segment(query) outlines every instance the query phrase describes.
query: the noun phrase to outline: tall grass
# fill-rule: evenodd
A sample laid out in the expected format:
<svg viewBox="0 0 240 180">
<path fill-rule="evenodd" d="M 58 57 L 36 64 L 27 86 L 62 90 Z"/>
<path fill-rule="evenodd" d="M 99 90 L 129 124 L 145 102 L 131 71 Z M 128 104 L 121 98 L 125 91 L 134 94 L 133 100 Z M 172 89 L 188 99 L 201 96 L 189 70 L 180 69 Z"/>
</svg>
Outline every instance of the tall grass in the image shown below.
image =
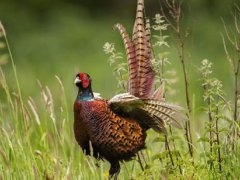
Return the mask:
<svg viewBox="0 0 240 180">
<path fill-rule="evenodd" d="M 91 157 L 85 156 L 78 146 L 74 138 L 72 129 L 73 119 L 71 108 L 73 102 L 68 99 L 65 89 L 66 85 L 62 81 L 60 77 L 55 76 L 55 86 L 44 85 L 41 80 L 36 81 L 39 87 L 35 93 L 34 97 L 27 97 L 21 84 L 7 38 L 7 34 L 1 24 L 0 36 L 0 87 L 0 91 L 5 95 L 0 97 L 0 179 L 108 179 L 109 164 L 104 161 L 98 161 Z M 205 125 L 198 131 L 192 134 L 192 140 L 185 138 L 183 130 L 168 127 L 169 132 L 167 138 L 152 131 L 148 131 L 147 148 L 140 153 L 139 157 L 129 162 L 123 162 L 119 179 L 222 179 L 237 179 L 240 175 L 240 142 L 239 138 L 240 126 L 239 109 L 240 105 L 239 94 L 239 56 L 232 55 L 230 48 L 235 48 L 239 54 L 239 46 L 230 36 L 227 30 L 223 36 L 223 50 L 225 49 L 229 64 L 229 71 L 233 72 L 231 77 L 235 82 L 232 88 L 232 99 L 228 100 L 221 81 L 213 75 L 214 65 L 208 60 L 203 60 L 201 64 L 195 64 L 201 68 L 196 69 L 202 84 L 201 88 L 203 93 L 203 99 L 206 104 L 202 107 L 196 107 L 193 97 L 190 104 L 186 101 L 189 113 L 191 113 L 191 126 L 187 125 L 186 132 L 190 137 L 191 127 L 200 122 Z M 156 57 L 153 61 L 153 65 L 157 73 L 157 82 L 156 87 L 164 83 L 166 89 L 165 96 L 170 102 L 172 95 L 176 94 L 176 90 L 170 88 L 177 80 L 173 65 L 173 60 L 169 59 L 168 49 L 174 47 L 167 40 L 170 35 L 168 29 L 169 24 L 163 16 L 157 15 L 154 20 L 153 31 L 154 51 Z M 126 89 L 126 65 L 122 54 L 117 52 L 112 44 L 105 44 L 105 50 L 110 56 L 110 62 L 118 79 L 120 89 Z M 3 52 L 8 52 L 9 56 L 8 60 L 13 69 L 14 85 L 10 85 L 5 73 L 2 69 L 1 65 L 7 63 L 6 56 Z M 236 33 L 232 35 L 239 38 L 239 16 L 234 17 Z M 195 109 L 202 109 L 201 115 L 194 115 Z M 233 47 L 227 45 L 226 40 L 233 42 Z M 180 59 L 188 66 L 192 66 L 183 60 L 182 53 Z M 190 87 L 192 81 L 185 81 Z M 195 159 L 192 164 L 192 155 Z M 240 15 L 239 8 L 236 13 Z M 186 79 L 188 75 L 186 71 Z"/>
<path fill-rule="evenodd" d="M 68 105 L 65 92 L 64 87 L 60 78 L 56 76 L 56 80 L 60 90 L 57 94 L 55 89 L 53 93 L 47 86 L 43 86 L 38 80 L 39 88 L 39 92 L 36 92 L 36 97 L 30 97 L 27 99 L 23 99 L 21 95 L 21 88 L 14 62 L 3 26 L 1 24 L 1 43 L 6 44 L 3 48 L 6 47 L 9 52 L 17 88 L 17 92 L 10 90 L 9 86 L 4 73 L 0 67 L 0 88 L 4 91 L 6 98 L 0 101 L 0 107 L 1 111 L 0 118 L 0 135 L 1 139 L 0 146 L 0 179 L 64 179 L 76 177 L 80 179 L 84 178 L 91 179 L 92 176 L 96 179 L 100 179 L 104 177 L 104 166 L 96 167 L 93 159 L 85 157 L 77 147 L 72 134 L 72 121 L 70 121 Z M 41 97 L 41 100 L 37 100 L 37 96 Z"/>
</svg>

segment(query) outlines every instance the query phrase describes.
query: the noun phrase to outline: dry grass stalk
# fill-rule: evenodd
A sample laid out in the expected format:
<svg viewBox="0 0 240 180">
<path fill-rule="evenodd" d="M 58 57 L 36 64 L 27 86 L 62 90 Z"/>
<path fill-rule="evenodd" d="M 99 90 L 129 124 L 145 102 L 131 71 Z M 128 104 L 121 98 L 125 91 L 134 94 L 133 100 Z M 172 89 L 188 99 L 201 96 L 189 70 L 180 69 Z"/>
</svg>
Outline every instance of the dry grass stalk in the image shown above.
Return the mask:
<svg viewBox="0 0 240 180">
<path fill-rule="evenodd" d="M 47 86 L 44 88 L 41 83 L 42 82 L 38 81 L 37 82 L 40 88 L 41 93 L 41 97 L 43 102 L 45 105 L 46 111 L 49 113 L 50 117 L 55 125 L 56 122 L 56 119 L 54 109 L 54 103 L 52 94 L 50 90 Z"/>
<path fill-rule="evenodd" d="M 33 99 L 31 98 L 33 97 L 29 97 L 28 104 L 31 110 L 33 115 L 34 115 L 34 118 L 37 124 L 40 125 L 41 124 L 40 119 L 38 114 L 36 105 Z"/>
<path fill-rule="evenodd" d="M 185 93 L 187 108 L 188 113 L 187 114 L 188 117 L 190 116 L 191 112 L 190 100 L 189 89 L 189 81 L 187 73 L 186 65 L 185 52 L 184 35 L 182 31 L 181 24 L 182 15 L 181 8 L 181 4 L 176 2 L 175 0 L 166 0 L 165 3 L 165 7 L 167 8 L 168 12 L 173 20 L 170 20 L 166 14 L 162 6 L 162 12 L 166 19 L 168 23 L 176 33 L 178 39 L 179 45 L 179 53 L 180 61 L 182 65 L 183 73 L 184 77 Z M 187 122 L 186 120 L 185 127 L 185 135 L 188 143 L 188 147 L 190 155 L 193 159 L 194 161 L 193 148 L 193 144 L 191 132 L 191 125 L 189 117 L 188 120 Z"/>
<path fill-rule="evenodd" d="M 237 59 L 233 57 L 233 56 L 228 50 L 224 35 L 220 35 L 222 36 L 223 44 L 226 56 L 231 68 L 233 76 L 234 76 L 234 96 L 233 115 L 233 120 L 237 123 L 239 123 L 239 102 L 240 96 L 239 98 L 240 90 L 240 82 L 239 84 L 240 78 L 240 44 L 239 40 L 240 36 L 240 26 L 239 28 L 240 10 L 239 8 L 236 4 L 236 14 L 234 14 L 234 22 L 235 30 L 231 35 L 224 21 L 223 19 L 223 21 L 225 32 L 226 37 L 231 46 L 234 48 L 237 53 L 238 56 Z M 235 143 L 238 137 L 238 132 L 239 134 L 238 128 L 234 125 L 233 124 L 232 131 L 233 138 L 232 141 L 232 147 L 234 150 L 236 145 Z"/>
</svg>

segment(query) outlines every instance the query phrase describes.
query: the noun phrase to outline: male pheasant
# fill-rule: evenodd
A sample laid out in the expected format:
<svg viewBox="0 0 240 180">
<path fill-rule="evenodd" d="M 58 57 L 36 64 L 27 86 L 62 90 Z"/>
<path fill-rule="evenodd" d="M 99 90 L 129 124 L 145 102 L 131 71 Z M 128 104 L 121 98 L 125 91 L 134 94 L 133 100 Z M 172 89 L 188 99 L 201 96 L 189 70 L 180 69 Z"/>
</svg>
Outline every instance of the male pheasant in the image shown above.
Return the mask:
<svg viewBox="0 0 240 180">
<path fill-rule="evenodd" d="M 120 171 L 120 166 L 119 162 L 123 160 L 130 160 L 137 152 L 145 147 L 146 131 L 150 128 L 158 132 L 166 133 L 165 123 L 172 123 L 177 126 L 180 126 L 179 120 L 186 118 L 180 112 L 182 108 L 178 106 L 170 104 L 164 101 L 162 88 L 160 88 L 153 93 L 154 72 L 151 66 L 151 60 L 153 57 L 151 47 L 149 30 L 145 29 L 143 13 L 144 9 L 144 0 L 138 0 L 137 11 L 132 40 L 129 37 L 125 29 L 122 25 L 118 24 L 115 27 L 119 30 L 124 41 L 125 48 L 127 53 L 129 77 L 128 80 L 128 93 L 120 94 L 115 96 L 109 100 L 105 100 L 100 97 L 95 95 L 92 90 L 92 82 L 90 76 L 85 73 L 80 73 L 76 75 L 75 83 L 78 88 L 78 94 L 74 104 L 74 131 L 75 137 L 78 143 L 87 155 L 90 155 L 90 149 L 92 145 L 94 158 L 103 158 L 110 162 L 111 166 L 109 172 L 110 176 L 116 179 Z"/>
</svg>

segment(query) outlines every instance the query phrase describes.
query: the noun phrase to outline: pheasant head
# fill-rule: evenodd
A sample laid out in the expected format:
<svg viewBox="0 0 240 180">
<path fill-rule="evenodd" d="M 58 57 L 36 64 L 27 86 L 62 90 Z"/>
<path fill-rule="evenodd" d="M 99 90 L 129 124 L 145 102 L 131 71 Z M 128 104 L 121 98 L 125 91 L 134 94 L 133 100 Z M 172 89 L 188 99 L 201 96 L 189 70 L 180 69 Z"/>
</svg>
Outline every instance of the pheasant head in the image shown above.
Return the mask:
<svg viewBox="0 0 240 180">
<path fill-rule="evenodd" d="M 94 98 L 91 86 L 91 80 L 90 76 L 86 73 L 78 73 L 76 76 L 74 83 L 75 83 L 75 84 L 78 88 L 78 94 L 77 99 L 80 100 L 84 101 L 87 100 L 92 100 Z"/>
</svg>

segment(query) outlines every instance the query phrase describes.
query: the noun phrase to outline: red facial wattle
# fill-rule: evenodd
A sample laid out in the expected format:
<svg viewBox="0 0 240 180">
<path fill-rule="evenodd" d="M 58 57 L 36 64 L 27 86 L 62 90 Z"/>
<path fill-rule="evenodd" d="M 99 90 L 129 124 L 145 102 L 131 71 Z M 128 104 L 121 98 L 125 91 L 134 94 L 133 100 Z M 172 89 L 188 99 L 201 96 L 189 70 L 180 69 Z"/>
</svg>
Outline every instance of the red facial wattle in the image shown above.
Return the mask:
<svg viewBox="0 0 240 180">
<path fill-rule="evenodd" d="M 89 85 L 90 81 L 88 76 L 86 75 L 88 74 L 81 73 L 80 72 L 79 77 L 82 82 L 82 84 L 83 88 L 87 88 Z"/>
</svg>

